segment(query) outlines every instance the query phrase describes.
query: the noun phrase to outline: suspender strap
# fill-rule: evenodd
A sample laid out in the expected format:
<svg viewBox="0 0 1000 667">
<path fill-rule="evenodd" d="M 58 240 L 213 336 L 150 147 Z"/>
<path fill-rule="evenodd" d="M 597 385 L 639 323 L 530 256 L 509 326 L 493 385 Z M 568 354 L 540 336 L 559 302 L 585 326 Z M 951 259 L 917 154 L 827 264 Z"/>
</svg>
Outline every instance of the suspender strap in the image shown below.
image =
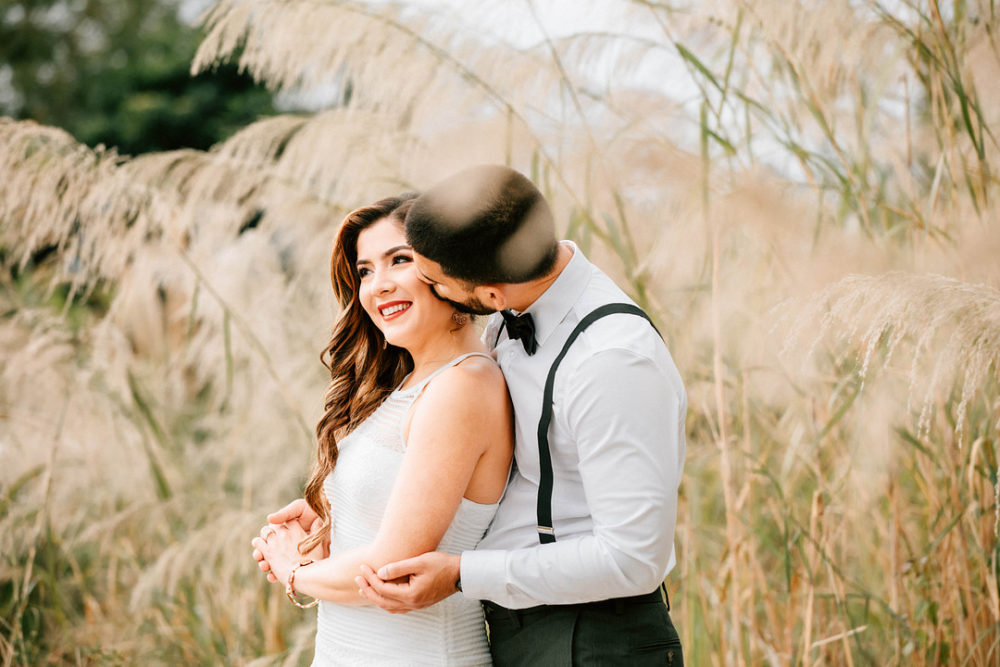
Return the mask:
<svg viewBox="0 0 1000 667">
<path fill-rule="evenodd" d="M 553 474 L 549 444 L 548 433 L 553 411 L 553 396 L 555 375 L 558 367 L 574 342 L 581 333 L 597 320 L 612 314 L 630 314 L 639 316 L 647 320 L 659 334 L 648 315 L 635 305 L 620 303 L 613 303 L 599 307 L 584 317 L 568 337 L 562 349 L 550 367 L 544 388 L 542 410 L 538 426 L 537 437 L 540 467 L 539 486 L 536 509 L 539 540 L 542 544 L 556 542 L 553 527 L 551 503 L 553 484 Z"/>
</svg>

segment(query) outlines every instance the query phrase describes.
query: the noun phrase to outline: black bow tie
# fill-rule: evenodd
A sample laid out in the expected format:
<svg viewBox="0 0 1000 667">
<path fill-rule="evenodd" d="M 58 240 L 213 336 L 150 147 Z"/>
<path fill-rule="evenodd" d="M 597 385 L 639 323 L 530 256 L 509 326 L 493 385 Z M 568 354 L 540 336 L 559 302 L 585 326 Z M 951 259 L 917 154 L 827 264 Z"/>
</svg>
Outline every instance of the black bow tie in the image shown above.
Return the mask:
<svg viewBox="0 0 1000 667">
<path fill-rule="evenodd" d="M 520 315 L 516 315 L 509 310 L 501 310 L 500 312 L 505 322 L 509 339 L 515 340 L 520 339 L 525 351 L 529 356 L 534 354 L 537 349 L 537 342 L 535 338 L 535 329 L 532 317 L 530 313 L 525 313 Z"/>
</svg>

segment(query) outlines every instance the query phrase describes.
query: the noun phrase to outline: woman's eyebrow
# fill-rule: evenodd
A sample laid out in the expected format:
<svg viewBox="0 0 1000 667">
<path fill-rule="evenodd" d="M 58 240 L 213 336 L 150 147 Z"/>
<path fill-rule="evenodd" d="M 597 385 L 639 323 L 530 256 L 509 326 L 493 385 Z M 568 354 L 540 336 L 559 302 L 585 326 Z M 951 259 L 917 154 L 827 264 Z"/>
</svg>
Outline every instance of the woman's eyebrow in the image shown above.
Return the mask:
<svg viewBox="0 0 1000 667">
<path fill-rule="evenodd" d="M 386 250 L 383 254 L 384 257 L 387 257 L 395 253 L 400 250 L 408 250 L 412 251 L 412 247 L 407 244 L 402 244 L 404 245 L 399 245 Z"/>
<path fill-rule="evenodd" d="M 399 251 L 404 250 L 412 251 L 412 247 L 406 244 L 403 244 L 390 248 L 383 253 L 383 257 L 389 257 Z M 356 266 L 359 267 L 364 264 L 373 264 L 369 259 L 359 258 L 356 262 Z"/>
</svg>

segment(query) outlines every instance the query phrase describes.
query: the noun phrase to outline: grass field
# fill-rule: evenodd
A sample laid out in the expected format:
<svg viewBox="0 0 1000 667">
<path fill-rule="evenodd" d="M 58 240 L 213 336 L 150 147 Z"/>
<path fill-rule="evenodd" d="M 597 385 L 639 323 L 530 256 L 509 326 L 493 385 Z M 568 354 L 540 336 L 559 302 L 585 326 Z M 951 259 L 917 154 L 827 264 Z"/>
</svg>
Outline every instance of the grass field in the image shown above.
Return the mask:
<svg viewBox="0 0 1000 667">
<path fill-rule="evenodd" d="M 996 665 L 1000 660 L 998 433 L 1000 426 L 1000 43 L 1000 15 L 992 2 L 871 1 L 617 2 L 588 24 L 569 3 L 463 8 L 318 0 L 221 1 L 209 16 L 196 70 L 230 57 L 279 91 L 320 90 L 317 113 L 261 119 L 213 149 L 127 157 L 84 147 L 59 129 L 0 119 L 0 658 L 3 664 L 309 664 L 315 619 L 265 583 L 250 558 L 249 543 L 267 512 L 300 495 L 311 461 L 326 379 L 318 358 L 336 314 L 327 276 L 331 239 L 348 209 L 406 189 L 421 189 L 467 164 L 499 161 L 528 173 L 547 193 L 561 229 L 650 312 L 663 332 L 689 392 L 688 448 L 676 539 L 678 563 L 667 582 L 689 665 Z M 515 41 L 497 26 L 517 26 Z"/>
</svg>

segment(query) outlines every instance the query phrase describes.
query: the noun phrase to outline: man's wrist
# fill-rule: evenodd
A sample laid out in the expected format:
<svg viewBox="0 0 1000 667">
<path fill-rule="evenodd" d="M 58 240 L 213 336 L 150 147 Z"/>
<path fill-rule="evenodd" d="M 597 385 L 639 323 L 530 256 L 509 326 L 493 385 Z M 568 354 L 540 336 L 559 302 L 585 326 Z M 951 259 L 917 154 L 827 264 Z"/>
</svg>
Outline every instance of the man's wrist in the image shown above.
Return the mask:
<svg viewBox="0 0 1000 667">
<path fill-rule="evenodd" d="M 461 578 L 463 594 L 466 598 L 476 600 L 488 599 L 498 601 L 498 597 L 503 597 L 505 588 L 506 557 L 508 552 L 503 550 L 470 550 L 462 553 L 459 563 L 460 571 L 456 573 L 456 578 Z"/>
</svg>

